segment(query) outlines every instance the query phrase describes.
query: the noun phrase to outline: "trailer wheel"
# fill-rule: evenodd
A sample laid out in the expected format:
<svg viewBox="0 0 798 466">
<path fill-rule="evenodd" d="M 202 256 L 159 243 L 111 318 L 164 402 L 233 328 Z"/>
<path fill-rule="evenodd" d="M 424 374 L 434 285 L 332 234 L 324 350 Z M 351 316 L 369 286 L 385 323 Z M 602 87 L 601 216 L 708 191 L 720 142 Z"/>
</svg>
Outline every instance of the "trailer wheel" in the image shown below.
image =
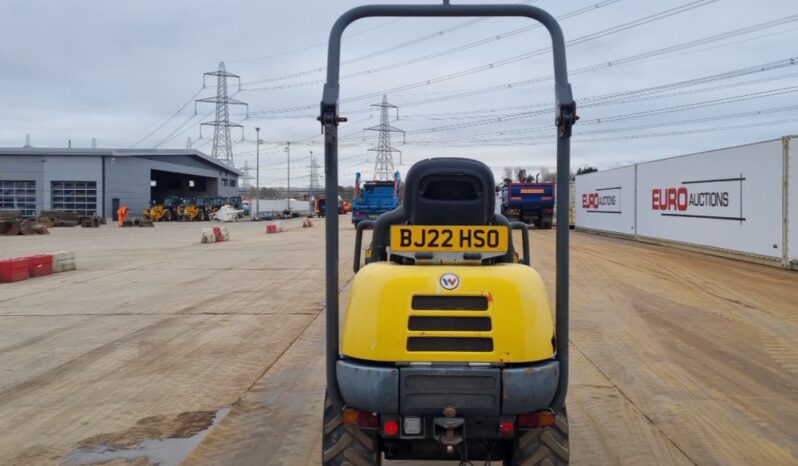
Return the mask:
<svg viewBox="0 0 798 466">
<path fill-rule="evenodd" d="M 524 432 L 514 441 L 511 465 L 516 466 L 529 466 L 540 465 L 563 466 L 569 464 L 569 446 L 567 413 L 563 407 L 563 411 L 556 415 L 555 425 L 548 427 L 533 429 Z"/>
<path fill-rule="evenodd" d="M 341 466 L 345 465 L 358 466 L 381 465 L 381 457 L 378 447 L 378 439 L 375 430 L 368 430 L 350 426 L 345 426 L 342 422 L 341 414 L 336 410 L 329 399 L 325 394 L 325 403 L 323 425 L 322 460 L 323 466 Z"/>
</svg>

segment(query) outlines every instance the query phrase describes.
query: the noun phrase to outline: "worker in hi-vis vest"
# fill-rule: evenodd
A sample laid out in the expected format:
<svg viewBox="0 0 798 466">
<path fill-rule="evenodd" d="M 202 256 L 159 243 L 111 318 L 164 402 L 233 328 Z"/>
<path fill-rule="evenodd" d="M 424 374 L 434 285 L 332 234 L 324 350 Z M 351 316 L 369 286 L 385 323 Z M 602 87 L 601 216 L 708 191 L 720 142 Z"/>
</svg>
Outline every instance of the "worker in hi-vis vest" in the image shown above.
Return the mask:
<svg viewBox="0 0 798 466">
<path fill-rule="evenodd" d="M 128 213 L 128 206 L 124 206 L 120 207 L 117 211 L 118 221 L 118 226 L 123 226 L 123 224 Z"/>
</svg>

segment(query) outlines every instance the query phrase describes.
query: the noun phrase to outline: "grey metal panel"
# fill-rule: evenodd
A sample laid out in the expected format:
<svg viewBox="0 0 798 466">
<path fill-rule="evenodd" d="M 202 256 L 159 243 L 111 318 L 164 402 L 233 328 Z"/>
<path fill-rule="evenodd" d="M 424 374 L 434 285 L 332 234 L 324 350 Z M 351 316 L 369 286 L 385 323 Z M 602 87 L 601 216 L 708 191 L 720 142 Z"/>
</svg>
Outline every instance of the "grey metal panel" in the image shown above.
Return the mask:
<svg viewBox="0 0 798 466">
<path fill-rule="evenodd" d="M 235 187 L 223 186 L 219 181 L 218 186 L 218 196 L 225 197 L 231 197 L 238 196 L 239 192 L 238 186 Z"/>
<path fill-rule="evenodd" d="M 151 161 L 144 159 L 128 157 L 107 157 L 106 162 L 106 180 L 107 184 L 105 192 L 106 197 L 105 208 L 105 216 L 112 217 L 112 198 L 120 198 L 120 206 L 127 205 L 132 216 L 137 217 L 142 215 L 142 209 L 149 207 L 151 189 L 150 185 L 151 173 Z"/>
<path fill-rule="evenodd" d="M 178 155 L 173 155 L 167 156 L 157 155 L 141 156 L 136 158 L 148 160 L 163 163 L 167 163 L 203 169 L 206 170 L 211 170 L 217 173 L 223 172 L 226 176 L 230 173 L 229 170 L 223 170 L 216 166 L 196 157 L 186 154 L 180 154 Z"/>
<path fill-rule="evenodd" d="M 192 166 L 173 163 L 171 158 L 165 158 L 161 160 L 142 158 L 126 158 L 113 158 L 111 159 L 126 161 L 136 160 L 146 164 L 152 169 L 190 175 L 209 177 L 215 178 L 220 176 L 220 170 L 208 165 L 202 166 Z"/>
<path fill-rule="evenodd" d="M 13 156 L 65 156 L 126 157 L 151 157 L 170 158 L 183 156 L 202 163 L 215 169 L 232 173 L 238 176 L 244 175 L 239 171 L 221 162 L 198 150 L 192 149 L 125 149 L 103 148 L 94 149 L 88 148 L 48 148 L 28 147 L 24 148 L 16 147 L 0 148 L 0 156 L 8 155 Z"/>
<path fill-rule="evenodd" d="M 539 411 L 549 406 L 557 390 L 559 374 L 559 361 L 548 361 L 547 362 L 527 367 L 510 368 L 502 370 L 502 415 L 514 415 Z"/>
<path fill-rule="evenodd" d="M 337 371 L 338 383 L 343 399 L 348 406 L 366 411 L 377 412 L 384 414 L 399 414 L 399 370 L 395 368 L 362 365 L 348 361 L 342 360 L 337 363 Z"/>
<path fill-rule="evenodd" d="M 400 382 L 399 386 L 401 413 L 415 415 L 440 415 L 447 406 L 454 406 L 460 415 L 496 415 L 500 414 L 501 396 L 501 378 L 500 369 L 494 368 L 429 366 L 400 368 Z"/>
</svg>

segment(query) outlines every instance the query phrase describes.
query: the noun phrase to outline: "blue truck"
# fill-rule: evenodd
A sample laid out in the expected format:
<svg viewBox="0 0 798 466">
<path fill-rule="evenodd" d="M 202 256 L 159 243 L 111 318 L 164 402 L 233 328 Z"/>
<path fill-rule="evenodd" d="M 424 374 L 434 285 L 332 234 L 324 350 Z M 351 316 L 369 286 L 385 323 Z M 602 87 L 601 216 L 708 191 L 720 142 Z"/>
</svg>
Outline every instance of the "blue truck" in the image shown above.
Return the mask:
<svg viewBox="0 0 798 466">
<path fill-rule="evenodd" d="M 553 224 L 553 217 L 555 202 L 555 183 L 525 181 L 514 182 L 506 178 L 500 187 L 501 197 L 501 214 L 512 220 L 516 220 L 533 225 L 541 229 L 551 229 Z"/>
<path fill-rule="evenodd" d="M 355 226 L 362 220 L 374 220 L 381 214 L 394 209 L 400 204 L 400 193 L 401 185 L 399 172 L 395 172 L 393 181 L 361 181 L 361 174 L 357 172 L 356 176 L 354 197 L 352 201 L 352 222 Z"/>
</svg>

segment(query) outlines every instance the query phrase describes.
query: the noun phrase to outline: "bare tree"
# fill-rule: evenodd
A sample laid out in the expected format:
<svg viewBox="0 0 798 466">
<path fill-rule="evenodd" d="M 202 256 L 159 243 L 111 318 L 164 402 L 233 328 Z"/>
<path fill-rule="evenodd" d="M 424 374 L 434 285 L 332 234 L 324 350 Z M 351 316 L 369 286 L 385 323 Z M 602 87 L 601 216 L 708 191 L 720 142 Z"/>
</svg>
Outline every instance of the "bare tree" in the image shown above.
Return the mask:
<svg viewBox="0 0 798 466">
<path fill-rule="evenodd" d="M 546 167 L 542 167 L 540 173 L 540 182 L 556 182 L 556 172 L 552 171 L 548 168 Z"/>
</svg>

